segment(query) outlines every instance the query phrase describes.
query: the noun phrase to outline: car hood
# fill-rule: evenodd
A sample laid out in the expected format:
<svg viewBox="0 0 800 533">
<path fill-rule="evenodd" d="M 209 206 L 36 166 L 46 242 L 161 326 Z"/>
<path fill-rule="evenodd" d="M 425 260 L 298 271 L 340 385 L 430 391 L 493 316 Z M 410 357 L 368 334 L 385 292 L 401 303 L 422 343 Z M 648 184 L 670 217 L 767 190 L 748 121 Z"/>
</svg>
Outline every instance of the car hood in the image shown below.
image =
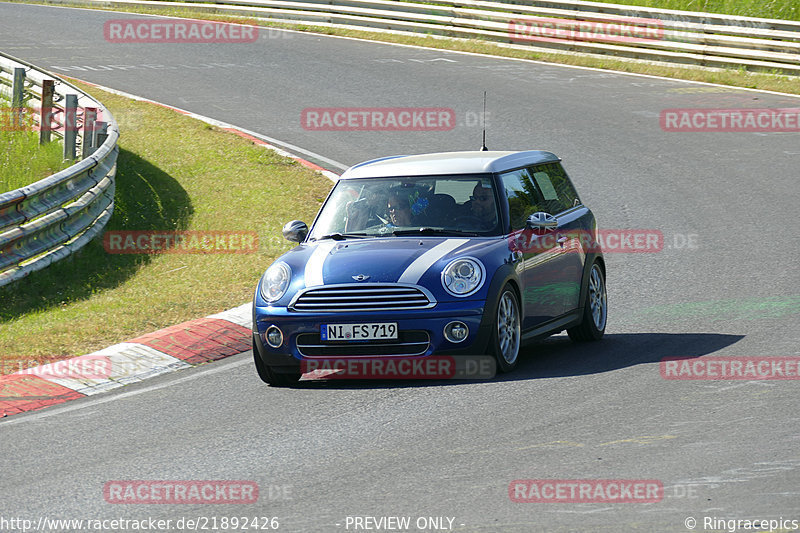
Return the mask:
<svg viewBox="0 0 800 533">
<path fill-rule="evenodd" d="M 480 259 L 489 247 L 499 244 L 496 239 L 477 238 L 397 237 L 386 238 L 352 239 L 341 241 L 327 240 L 300 245 L 282 256 L 281 260 L 289 265 L 293 274 L 292 288 L 296 291 L 308 287 L 324 285 L 361 282 L 376 283 L 384 282 L 417 284 L 430 269 L 438 277 L 446 262 L 457 256 L 471 255 Z"/>
</svg>

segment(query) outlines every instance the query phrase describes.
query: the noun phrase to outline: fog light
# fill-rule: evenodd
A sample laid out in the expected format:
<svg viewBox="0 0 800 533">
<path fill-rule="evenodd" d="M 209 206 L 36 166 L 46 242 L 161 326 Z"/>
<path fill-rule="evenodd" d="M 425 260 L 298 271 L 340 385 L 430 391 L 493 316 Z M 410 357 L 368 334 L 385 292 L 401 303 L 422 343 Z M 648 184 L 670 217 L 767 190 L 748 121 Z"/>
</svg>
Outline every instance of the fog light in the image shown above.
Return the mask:
<svg viewBox="0 0 800 533">
<path fill-rule="evenodd" d="M 278 327 L 273 325 L 268 328 L 266 332 L 266 339 L 270 347 L 277 348 L 281 346 L 283 341 L 283 335 L 281 331 Z"/>
<path fill-rule="evenodd" d="M 447 324 L 444 329 L 444 337 L 450 342 L 455 343 L 459 343 L 463 341 L 467 338 L 469 331 L 467 325 L 462 322 L 456 321 Z"/>
</svg>

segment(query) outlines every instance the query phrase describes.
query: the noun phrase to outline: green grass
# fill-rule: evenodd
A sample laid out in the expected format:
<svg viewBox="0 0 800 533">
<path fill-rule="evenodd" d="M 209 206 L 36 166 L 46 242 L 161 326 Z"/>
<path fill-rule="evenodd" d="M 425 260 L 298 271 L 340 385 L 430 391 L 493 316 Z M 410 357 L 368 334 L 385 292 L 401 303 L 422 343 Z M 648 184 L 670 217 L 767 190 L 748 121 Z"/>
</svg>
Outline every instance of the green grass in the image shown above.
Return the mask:
<svg viewBox="0 0 800 533">
<path fill-rule="evenodd" d="M 609 3 L 665 9 L 727 14 L 745 17 L 755 17 L 788 20 L 800 20 L 800 4 L 795 0 L 617 0 Z"/>
<path fill-rule="evenodd" d="M 16 370 L 14 361 L 33 360 L 40 363 L 87 353 L 163 327 L 230 308 L 250 301 L 260 275 L 273 259 L 293 246 L 279 235 L 284 222 L 297 218 L 310 222 L 333 184 L 326 178 L 245 139 L 156 105 L 134 101 L 80 85 L 104 103 L 119 122 L 121 135 L 116 184 L 115 212 L 105 230 L 223 230 L 256 231 L 260 237 L 257 253 L 192 255 L 186 254 L 135 255 L 106 253 L 101 241 L 96 239 L 75 255 L 0 289 L 0 361 L 6 369 Z"/>
<path fill-rule="evenodd" d="M 17 189 L 31 184 L 71 165 L 71 162 L 66 162 L 62 160 L 63 151 L 62 144 L 56 141 L 40 146 L 38 142 L 38 133 L 29 119 L 23 119 L 21 128 L 13 127 L 10 116 L 11 110 L 8 101 L 0 100 L 0 193 Z"/>
</svg>

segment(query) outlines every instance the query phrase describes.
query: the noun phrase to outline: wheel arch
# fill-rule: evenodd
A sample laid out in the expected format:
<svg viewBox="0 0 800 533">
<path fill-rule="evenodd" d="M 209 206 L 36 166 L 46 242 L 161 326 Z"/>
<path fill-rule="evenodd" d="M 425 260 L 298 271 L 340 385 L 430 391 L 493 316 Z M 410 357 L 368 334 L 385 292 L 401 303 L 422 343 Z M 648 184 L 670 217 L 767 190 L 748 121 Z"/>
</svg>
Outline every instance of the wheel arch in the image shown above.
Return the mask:
<svg viewBox="0 0 800 533">
<path fill-rule="evenodd" d="M 521 293 L 521 284 L 517 273 L 514 264 L 506 263 L 498 268 L 490 281 L 490 285 L 487 294 L 487 298 L 481 327 L 488 326 L 493 323 L 499 299 L 500 293 L 506 284 L 510 284 L 515 292 L 519 304 L 522 310 L 523 303 Z"/>
<path fill-rule="evenodd" d="M 602 272 L 604 281 L 607 281 L 605 260 L 602 253 L 593 253 L 591 254 L 587 254 L 583 267 L 580 290 L 579 305 L 578 309 L 582 310 L 585 306 L 588 290 L 589 276 L 592 265 L 597 262 Z"/>
</svg>

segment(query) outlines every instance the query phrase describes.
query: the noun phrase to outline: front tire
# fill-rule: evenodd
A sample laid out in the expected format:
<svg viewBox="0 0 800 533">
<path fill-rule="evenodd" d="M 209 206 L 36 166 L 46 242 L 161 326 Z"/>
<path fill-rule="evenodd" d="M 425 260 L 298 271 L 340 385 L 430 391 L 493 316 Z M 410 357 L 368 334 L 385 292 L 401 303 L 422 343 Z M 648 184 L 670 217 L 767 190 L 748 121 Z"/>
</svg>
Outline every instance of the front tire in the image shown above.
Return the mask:
<svg viewBox="0 0 800 533">
<path fill-rule="evenodd" d="M 603 337 L 605 331 L 607 319 L 607 296 L 604 275 L 599 263 L 595 261 L 590 268 L 586 299 L 583 303 L 583 318 L 581 324 L 566 330 L 571 340 L 578 342 L 594 341 L 599 340 Z"/>
<path fill-rule="evenodd" d="M 502 372 L 511 372 L 516 366 L 518 361 L 521 342 L 521 324 L 519 300 L 513 288 L 508 283 L 502 290 L 497 306 L 494 329 L 490 346 L 498 365 L 498 369 Z"/>
<path fill-rule="evenodd" d="M 285 387 L 293 385 L 297 383 L 302 375 L 298 372 L 288 373 L 277 373 L 261 359 L 255 340 L 253 340 L 253 353 L 255 366 L 259 377 L 264 382 L 273 387 Z"/>
</svg>

